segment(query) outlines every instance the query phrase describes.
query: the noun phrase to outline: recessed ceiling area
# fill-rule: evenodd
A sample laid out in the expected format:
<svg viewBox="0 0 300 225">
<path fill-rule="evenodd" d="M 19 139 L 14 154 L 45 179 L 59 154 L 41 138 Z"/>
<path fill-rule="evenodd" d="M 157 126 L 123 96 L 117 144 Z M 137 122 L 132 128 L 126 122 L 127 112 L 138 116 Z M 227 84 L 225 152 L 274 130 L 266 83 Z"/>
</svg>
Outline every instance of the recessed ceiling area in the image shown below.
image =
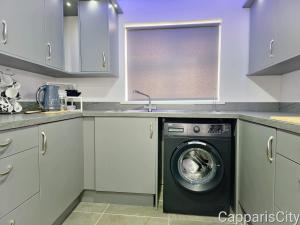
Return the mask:
<svg viewBox="0 0 300 225">
<path fill-rule="evenodd" d="M 64 16 L 78 16 L 78 0 L 64 0 Z"/>
</svg>

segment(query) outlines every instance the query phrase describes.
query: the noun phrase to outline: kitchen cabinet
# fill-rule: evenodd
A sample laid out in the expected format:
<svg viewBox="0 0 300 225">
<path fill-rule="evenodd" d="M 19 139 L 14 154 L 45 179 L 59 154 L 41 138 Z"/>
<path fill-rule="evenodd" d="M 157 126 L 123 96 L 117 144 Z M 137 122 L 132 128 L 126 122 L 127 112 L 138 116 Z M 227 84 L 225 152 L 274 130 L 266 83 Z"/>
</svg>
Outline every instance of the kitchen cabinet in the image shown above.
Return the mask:
<svg viewBox="0 0 300 225">
<path fill-rule="evenodd" d="M 2 159 L 0 159 L 0 194 L 1 198 L 0 205 L 0 218 L 13 210 L 27 200 L 39 192 L 39 178 L 38 155 L 38 148 L 34 148 Z"/>
<path fill-rule="evenodd" d="M 81 70 L 83 72 L 98 72 L 116 75 L 118 71 L 118 18 L 117 13 L 108 0 L 102 0 L 100 1 L 79 1 L 80 34 Z"/>
<path fill-rule="evenodd" d="M 279 209 L 283 211 L 287 211 L 295 213 L 299 213 L 299 204 L 300 196 L 299 183 L 300 165 L 278 154 L 276 162 L 276 171 L 275 194 L 275 204 Z"/>
<path fill-rule="evenodd" d="M 239 202 L 244 211 L 251 214 L 269 212 L 267 213 L 272 213 L 274 209 L 274 194 L 275 172 L 275 163 L 276 141 L 276 129 L 243 121 L 240 122 L 239 169 L 240 167 L 239 176 L 240 180 L 239 189 Z"/>
<path fill-rule="evenodd" d="M 43 221 L 37 212 L 38 212 L 40 204 L 39 203 L 39 194 L 37 194 L 31 198 L 2 218 L 0 220 L 0 225 L 40 225 L 45 223 L 41 222 L 42 221 Z"/>
<path fill-rule="evenodd" d="M 84 189 L 87 190 L 95 190 L 95 121 L 94 117 L 88 117 L 83 119 L 83 132 L 84 152 Z"/>
<path fill-rule="evenodd" d="M 130 193 L 151 194 L 155 194 L 156 190 L 156 170 L 158 150 L 158 118 L 140 118 L 118 117 L 108 118 L 110 117 L 99 117 L 95 119 L 95 163 L 96 191 Z"/>
<path fill-rule="evenodd" d="M 0 15 L 0 52 L 3 54 L 26 60 L 32 62 L 39 64 L 44 65 L 44 55 L 45 51 L 44 44 L 44 27 L 43 23 L 44 19 L 44 0 L 28 0 L 24 1 L 12 0 L 1 0 Z"/>
<path fill-rule="evenodd" d="M 59 69 L 64 69 L 64 37 L 63 22 L 64 24 L 63 15 L 63 1 L 59 0 L 45 0 L 45 35 L 46 63 L 48 66 L 53 67 Z"/>
<path fill-rule="evenodd" d="M 83 190 L 83 151 L 82 118 L 62 121 L 39 126 L 40 137 L 39 140 L 40 152 L 39 156 L 40 176 L 40 214 L 43 219 L 43 225 L 51 225 L 67 208 L 80 194 Z"/>
<path fill-rule="evenodd" d="M 278 75 L 294 71 L 300 69 L 299 63 L 300 61 L 300 45 L 297 43 L 300 37 L 300 33 L 299 29 L 295 29 L 295 21 L 300 21 L 300 14 L 298 13 L 300 9 L 300 2 L 296 0 L 287 1 L 283 0 L 276 0 L 272 1 L 264 0 L 259 1 L 257 0 L 252 4 L 250 11 L 250 38 L 249 75 Z"/>
<path fill-rule="evenodd" d="M 274 47 L 275 61 L 277 63 L 287 60 L 296 56 L 300 55 L 300 47 L 299 43 L 300 37 L 300 30 L 295 27 L 295 21 L 300 21 L 300 13 L 299 15 L 300 7 L 300 0 L 289 0 L 288 2 L 285 0 L 273 0 L 273 2 L 275 9 L 273 13 L 277 18 L 272 22 L 276 24 L 275 29 L 275 43 Z"/>
<path fill-rule="evenodd" d="M 276 167 L 275 190 L 275 206 L 282 211 L 290 211 L 294 213 L 298 213 L 299 211 L 300 191 L 299 187 L 300 177 L 299 178 L 300 170 L 300 137 L 299 135 L 282 131 L 278 131 L 277 136 L 278 139 L 277 144 Z"/>
<path fill-rule="evenodd" d="M 273 63 L 274 57 L 272 50 L 274 43 L 274 29 L 276 18 L 273 12 L 274 5 L 274 1 L 262 0 L 264 1 L 256 1 L 253 5 L 250 12 L 250 47 L 249 54 L 250 52 L 249 65 L 249 72 L 252 73 L 263 69 Z"/>
<path fill-rule="evenodd" d="M 17 154 L 18 153 L 38 146 L 38 128 L 36 127 L 31 127 L 29 128 L 22 128 L 6 131 L 4 131 L 0 132 L 0 159 L 5 158 L 11 155 Z"/>
</svg>

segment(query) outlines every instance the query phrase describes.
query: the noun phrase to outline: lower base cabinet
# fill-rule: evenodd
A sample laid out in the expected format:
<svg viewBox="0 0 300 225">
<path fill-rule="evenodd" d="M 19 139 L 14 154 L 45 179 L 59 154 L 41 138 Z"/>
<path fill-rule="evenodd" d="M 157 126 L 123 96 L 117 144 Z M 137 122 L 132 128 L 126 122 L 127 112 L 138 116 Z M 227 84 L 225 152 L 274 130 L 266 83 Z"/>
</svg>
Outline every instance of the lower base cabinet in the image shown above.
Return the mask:
<svg viewBox="0 0 300 225">
<path fill-rule="evenodd" d="M 27 201 L 18 207 L 13 211 L 7 215 L 0 219 L 0 225 L 44 225 L 43 221 L 39 215 L 39 208 L 40 204 L 39 199 L 39 194 L 37 194 Z"/>
<path fill-rule="evenodd" d="M 274 194 L 275 172 L 276 137 L 276 129 L 248 122 L 240 121 L 240 144 L 239 149 L 240 153 L 239 162 L 239 184 L 240 188 L 239 201 L 241 206 L 245 212 L 250 214 L 265 213 L 265 212 L 272 213 L 274 212 Z M 265 224 L 263 223 L 254 223 L 257 224 Z"/>
<path fill-rule="evenodd" d="M 67 208 L 81 193 L 83 190 L 83 145 L 82 122 L 82 118 L 52 123 L 39 126 L 40 137 L 39 142 L 40 149 L 39 153 L 40 173 L 40 207 L 39 211 L 42 219 L 42 225 L 52 225 L 55 221 Z"/>
<path fill-rule="evenodd" d="M 95 119 L 95 167 L 96 191 L 129 193 L 146 194 L 155 194 L 156 190 L 156 171 L 158 148 L 158 119 L 154 118 L 112 117 L 113 118 L 103 117 L 99 117 Z"/>
</svg>

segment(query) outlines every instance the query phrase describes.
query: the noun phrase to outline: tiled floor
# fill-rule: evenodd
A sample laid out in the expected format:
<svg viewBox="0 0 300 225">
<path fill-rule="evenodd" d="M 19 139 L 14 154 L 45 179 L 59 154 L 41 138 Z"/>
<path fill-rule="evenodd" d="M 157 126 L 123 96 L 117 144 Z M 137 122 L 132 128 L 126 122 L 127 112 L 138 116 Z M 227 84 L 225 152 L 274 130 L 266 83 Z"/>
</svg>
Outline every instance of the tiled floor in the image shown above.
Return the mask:
<svg viewBox="0 0 300 225">
<path fill-rule="evenodd" d="M 81 202 L 64 223 L 63 225 L 208 225 L 225 224 L 219 222 L 217 218 L 210 217 L 188 216 L 183 215 L 167 214 L 163 213 L 162 208 L 157 209 L 150 207 L 133 206 L 125 205 L 108 204 L 98 203 L 91 203 Z"/>
</svg>

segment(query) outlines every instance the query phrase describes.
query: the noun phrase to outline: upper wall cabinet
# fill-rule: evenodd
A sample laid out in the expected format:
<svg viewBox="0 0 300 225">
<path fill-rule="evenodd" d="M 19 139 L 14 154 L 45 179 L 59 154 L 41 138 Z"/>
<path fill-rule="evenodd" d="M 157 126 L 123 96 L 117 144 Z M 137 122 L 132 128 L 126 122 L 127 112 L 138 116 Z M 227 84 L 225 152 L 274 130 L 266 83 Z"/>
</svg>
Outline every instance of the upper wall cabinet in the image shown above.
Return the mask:
<svg viewBox="0 0 300 225">
<path fill-rule="evenodd" d="M 44 64 L 44 57 L 45 53 L 44 42 L 44 30 L 43 26 L 44 14 L 44 0 L 28 0 L 24 1 L 14 0 L 3 0 L 0 4 L 0 53 L 28 61 L 38 64 Z M 1 60 L 1 64 L 3 64 L 3 60 Z"/>
<path fill-rule="evenodd" d="M 81 72 L 96 72 L 117 75 L 118 69 L 118 27 L 117 12 L 109 0 L 102 0 L 100 1 L 79 1 L 80 36 L 81 65 Z"/>
<path fill-rule="evenodd" d="M 252 0 L 247 2 L 253 3 L 246 5 L 251 7 L 250 12 L 250 48 L 249 71 L 249 75 L 279 75 L 300 69 L 300 46 L 298 42 L 300 38 L 300 30 L 295 27 L 295 21 L 300 21 L 300 14 L 298 13 L 300 9 L 300 0 L 294 0 L 286 1 L 284 0 Z"/>
<path fill-rule="evenodd" d="M 46 64 L 51 67 L 59 69 L 64 69 L 64 46 L 63 31 L 64 33 L 63 26 L 63 1 L 59 0 L 45 0 L 45 38 L 46 60 Z"/>
</svg>

